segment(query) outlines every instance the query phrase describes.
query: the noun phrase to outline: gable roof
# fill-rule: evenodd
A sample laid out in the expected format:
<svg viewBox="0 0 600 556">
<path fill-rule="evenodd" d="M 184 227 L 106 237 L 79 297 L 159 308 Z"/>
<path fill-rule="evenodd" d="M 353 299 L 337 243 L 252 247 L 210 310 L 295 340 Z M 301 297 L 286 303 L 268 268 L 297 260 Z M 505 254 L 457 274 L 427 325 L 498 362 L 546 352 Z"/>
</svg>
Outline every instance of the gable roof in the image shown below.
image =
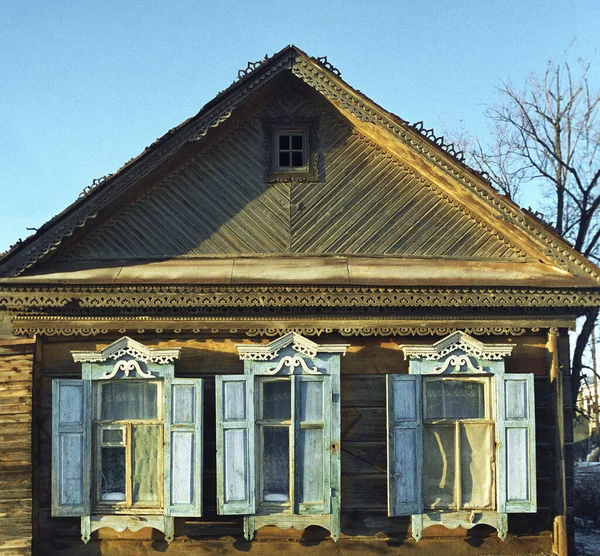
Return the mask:
<svg viewBox="0 0 600 556">
<path fill-rule="evenodd" d="M 567 278 L 571 287 L 596 287 L 600 281 L 600 271 L 548 228 L 501 195 L 479 174 L 466 166 L 452 147 L 447 148 L 420 124 L 411 125 L 380 107 L 363 94 L 349 86 L 326 60 L 312 58 L 294 46 L 288 46 L 272 57 L 253 64 L 238 73 L 238 80 L 219 94 L 196 115 L 170 131 L 113 175 L 104 180 L 43 226 L 32 236 L 9 251 L 0 261 L 0 275 L 7 277 L 35 273 L 41 268 L 40 281 L 48 280 L 48 272 L 62 272 L 60 264 L 39 266 L 75 237 L 85 234 L 95 219 L 106 218 L 107 207 L 114 205 L 116 199 L 127 198 L 134 186 L 145 179 L 152 180 L 160 167 L 174 167 L 188 160 L 193 149 L 207 137 L 231 118 L 233 113 L 257 91 L 265 88 L 277 78 L 288 72 L 319 94 L 335 110 L 349 122 L 374 153 L 400 161 L 400 181 L 418 178 L 413 186 L 415 192 L 421 187 L 420 195 L 431 194 L 431 203 L 443 201 L 445 215 L 455 212 L 468 216 L 461 221 L 471 226 L 471 233 L 465 228 L 464 234 L 480 237 L 492 247 L 487 251 L 453 251 L 448 256 L 460 259 L 490 258 L 489 253 L 499 254 L 496 258 L 515 260 L 512 268 L 523 275 L 523 262 L 532 268 L 532 276 L 541 275 L 535 284 L 550 287 Z M 394 251 L 380 241 L 366 254 L 402 257 L 418 255 L 421 273 L 439 266 L 439 253 Z M 321 219 L 321 224 L 299 242 L 312 247 L 322 236 L 329 223 Z M 316 254 L 357 254 L 347 244 L 337 250 L 317 249 Z M 83 268 L 89 282 L 97 281 L 103 273 Z M 279 253 L 259 246 L 249 253 Z M 381 221 L 381 235 L 390 228 L 389 221 Z M 72 261 L 77 251 L 75 247 L 63 261 Z M 73 273 L 68 272 L 58 280 L 69 280 Z M 419 221 L 408 221 L 408 226 L 415 229 Z M 238 284 L 252 275 L 239 275 Z M 294 279 L 284 272 L 282 282 Z M 88 246 L 93 240 L 93 233 L 87 236 Z M 70 271 L 82 272 L 71 264 Z M 337 259 L 326 259 L 335 266 Z M 441 283 L 452 278 L 441 276 Z M 28 281 L 25 275 L 16 282 Z M 256 264 L 264 266 L 259 256 Z M 419 216 L 428 215 L 426 208 Z M 510 282 L 511 273 L 504 274 Z M 338 234 L 344 236 L 344 228 Z"/>
</svg>

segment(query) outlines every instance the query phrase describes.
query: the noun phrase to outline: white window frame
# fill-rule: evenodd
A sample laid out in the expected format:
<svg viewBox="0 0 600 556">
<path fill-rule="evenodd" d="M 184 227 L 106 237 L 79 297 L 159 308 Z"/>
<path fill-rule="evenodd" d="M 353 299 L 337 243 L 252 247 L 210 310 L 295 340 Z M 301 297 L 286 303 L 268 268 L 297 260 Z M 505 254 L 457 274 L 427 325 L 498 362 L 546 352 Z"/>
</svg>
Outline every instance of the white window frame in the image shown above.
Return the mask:
<svg viewBox="0 0 600 556">
<path fill-rule="evenodd" d="M 174 539 L 174 516 L 200 516 L 202 512 L 202 379 L 174 378 L 174 361 L 180 357 L 180 348 L 164 349 L 149 348 L 131 338 L 123 337 L 100 351 L 72 351 L 74 361 L 82 364 L 82 379 L 54 379 L 53 384 L 52 516 L 80 516 L 82 539 L 87 544 L 93 531 L 107 526 L 120 531 L 127 529 L 136 531 L 147 526 L 162 531 L 168 544 Z M 159 505 L 131 504 L 131 492 L 126 492 L 126 502 L 99 501 L 100 438 L 96 439 L 96 431 L 103 428 L 129 430 L 132 424 L 150 422 L 145 420 L 100 421 L 100 385 L 121 380 L 157 382 L 157 416 L 150 421 L 162 425 L 157 465 L 163 470 L 160 474 L 161 495 Z M 123 438 L 128 460 L 131 461 L 131 441 Z"/>
<path fill-rule="evenodd" d="M 160 438 L 164 438 L 164 404 L 163 381 L 145 379 L 149 382 L 157 385 L 156 398 L 156 417 L 152 419 L 113 419 L 105 420 L 101 419 L 102 403 L 102 397 L 101 390 L 104 385 L 120 378 L 110 380 L 96 380 L 92 381 L 92 400 L 94 411 L 92 434 L 94 447 L 92 460 L 94 484 L 94 494 L 92 511 L 96 513 L 118 513 L 124 510 L 131 514 L 142 513 L 163 513 L 164 503 L 164 480 L 160 486 L 158 503 L 152 504 L 134 503 L 132 491 L 133 483 L 133 440 L 132 427 L 136 425 L 153 425 L 160 426 L 161 432 Z M 101 493 L 101 449 L 106 444 L 110 446 L 121 446 L 125 448 L 125 501 L 114 501 L 102 500 Z M 117 444 L 104 442 L 102 436 L 103 430 L 123 430 L 123 441 Z M 156 464 L 158 468 L 158 476 L 164 477 L 162 441 L 158 446 Z M 142 380 L 132 380 L 132 382 L 142 382 Z"/>
<path fill-rule="evenodd" d="M 501 539 L 506 539 L 508 525 L 507 514 L 515 512 L 536 512 L 535 410 L 533 374 L 504 374 L 504 358 L 512 353 L 513 346 L 509 344 L 486 344 L 458 330 L 433 345 L 405 345 L 399 347 L 409 361 L 409 375 L 387 375 L 388 421 L 388 512 L 390 516 L 411 515 L 412 535 L 418 542 L 424 529 L 432 525 L 444 525 L 450 528 L 462 527 L 468 529 L 479 524 L 487 524 L 496 528 Z M 430 510 L 424 507 L 423 463 L 424 459 L 424 381 L 435 376 L 469 380 L 486 377 L 490 384 L 489 410 L 494 424 L 495 451 L 492 455 L 495 465 L 495 509 Z"/>
<path fill-rule="evenodd" d="M 246 539 L 252 539 L 256 530 L 264 526 L 273 525 L 283 528 L 294 527 L 299 530 L 314 524 L 329 530 L 333 539 L 338 540 L 340 532 L 340 355 L 345 353 L 348 345 L 319 345 L 295 333 L 290 333 L 268 344 L 253 345 L 245 344 L 236 346 L 244 365 L 245 375 L 216 376 L 217 435 L 217 491 L 218 513 L 244 515 L 244 528 Z M 281 421 L 289 427 L 290 441 L 289 502 L 262 501 L 261 431 L 265 424 L 259 417 L 263 381 L 274 380 L 281 377 L 290 381 L 290 419 Z M 300 483 L 300 443 L 295 436 L 310 427 L 323 429 L 323 447 L 322 502 L 301 503 L 295 489 Z M 321 382 L 322 420 L 300 422 L 299 409 L 299 397 L 294 395 L 302 381 L 315 381 Z"/>
</svg>

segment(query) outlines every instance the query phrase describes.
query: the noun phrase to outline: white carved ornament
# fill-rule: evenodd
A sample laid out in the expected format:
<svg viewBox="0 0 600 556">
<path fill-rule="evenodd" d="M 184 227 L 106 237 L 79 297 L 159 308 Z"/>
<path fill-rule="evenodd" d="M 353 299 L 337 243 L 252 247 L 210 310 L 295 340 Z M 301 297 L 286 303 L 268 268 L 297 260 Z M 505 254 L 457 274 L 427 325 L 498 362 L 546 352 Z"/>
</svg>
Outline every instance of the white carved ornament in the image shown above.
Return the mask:
<svg viewBox="0 0 600 556">
<path fill-rule="evenodd" d="M 141 367 L 138 361 L 132 360 L 120 360 L 122 361 L 117 361 L 112 370 L 113 371 L 107 370 L 99 379 L 109 379 L 113 378 L 117 375 L 119 371 L 123 371 L 125 377 L 129 377 L 130 372 L 135 371 L 137 375 L 143 378 L 154 378 L 153 374 L 149 371 L 145 372 Z"/>
<path fill-rule="evenodd" d="M 304 358 L 297 356 L 284 356 L 275 367 L 270 368 L 263 373 L 266 375 L 274 375 L 278 373 L 282 368 L 287 366 L 293 374 L 295 368 L 301 367 L 304 372 L 308 374 L 320 374 L 316 366 L 311 368 L 308 367 Z"/>
<path fill-rule="evenodd" d="M 180 348 L 150 348 L 126 336 L 124 336 L 100 351 L 71 351 L 72 355 L 75 362 L 103 362 L 110 359 L 115 360 L 119 360 L 126 356 L 129 356 L 139 361 L 161 364 L 169 364 L 179 358 L 181 350 Z"/>
<path fill-rule="evenodd" d="M 316 357 L 318 353 L 335 353 L 344 354 L 349 346 L 348 344 L 318 344 L 307 338 L 295 332 L 289 332 L 283 336 L 267 344 L 240 344 L 236 345 L 241 360 L 262 361 L 271 361 L 278 357 L 281 350 L 289 346 L 295 351 L 304 356 L 311 358 Z"/>
<path fill-rule="evenodd" d="M 461 331 L 457 331 L 432 345 L 407 345 L 399 346 L 404 353 L 405 357 L 417 357 L 427 361 L 437 361 L 456 351 L 461 351 L 470 356 L 475 357 L 481 360 L 494 361 L 500 361 L 505 357 L 511 354 L 514 346 L 509 344 L 486 344 Z"/>
<path fill-rule="evenodd" d="M 484 372 L 483 366 L 475 366 L 467 355 L 454 355 L 447 358 L 443 364 L 438 366 L 433 367 L 432 373 L 444 373 L 450 366 L 454 366 L 454 372 L 459 373 L 462 367 L 466 366 L 468 371 L 475 373 L 480 373 Z"/>
</svg>

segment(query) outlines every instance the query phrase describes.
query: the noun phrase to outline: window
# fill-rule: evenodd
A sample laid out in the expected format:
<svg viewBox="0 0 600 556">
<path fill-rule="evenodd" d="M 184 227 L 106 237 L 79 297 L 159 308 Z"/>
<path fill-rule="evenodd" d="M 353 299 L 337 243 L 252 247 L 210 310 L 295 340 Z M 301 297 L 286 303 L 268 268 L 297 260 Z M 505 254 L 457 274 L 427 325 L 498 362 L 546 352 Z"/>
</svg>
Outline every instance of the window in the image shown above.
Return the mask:
<svg viewBox="0 0 600 556">
<path fill-rule="evenodd" d="M 402 346 L 405 356 L 410 358 L 409 375 L 388 375 L 388 470 L 389 512 L 391 516 L 412 515 L 413 538 L 419 540 L 424 528 L 434 524 L 470 528 L 478 524 L 487 524 L 496 528 L 500 538 L 505 539 L 507 531 L 507 512 L 536 512 L 535 463 L 535 428 L 533 374 L 504 374 L 504 357 L 511 354 L 512 346 L 500 344 L 487 345 L 461 332 L 457 332 L 431 346 Z"/>
<path fill-rule="evenodd" d="M 265 132 L 267 137 L 265 144 L 267 164 L 265 170 L 265 179 L 270 182 L 285 181 L 317 181 L 318 177 L 316 146 L 316 123 L 312 122 L 299 122 L 291 124 L 287 122 L 271 122 L 267 124 Z"/>
<path fill-rule="evenodd" d="M 340 517 L 340 436 L 339 359 L 346 349 L 346 345 L 319 345 L 293 332 L 267 345 L 239 345 L 238 350 L 245 365 L 245 375 L 216 376 L 217 438 L 217 493 L 219 514 L 245 514 L 245 534 L 250 540 L 256 530 L 266 525 L 302 528 L 315 524 L 328 529 L 335 540 L 339 537 Z"/>
<path fill-rule="evenodd" d="M 161 381 L 111 380 L 94 384 L 96 412 L 94 420 L 93 435 L 95 447 L 94 467 L 95 471 L 95 506 L 106 510 L 130 508 L 162 508 L 163 479 L 162 454 L 163 426 Z"/>
<path fill-rule="evenodd" d="M 489 379 L 441 378 L 424 378 L 424 419 L 423 424 L 424 462 L 423 466 L 424 506 L 429 509 L 492 509 L 494 500 L 493 493 L 492 469 L 493 423 L 491 419 L 489 403 Z"/>
<path fill-rule="evenodd" d="M 87 543 L 92 532 L 102 527 L 111 527 L 120 530 L 131 525 L 128 516 L 136 515 L 140 526 L 153 527 L 163 532 L 170 543 L 174 536 L 173 516 L 201 516 L 202 436 L 202 380 L 174 378 L 174 360 L 179 357 L 179 349 L 151 349 L 125 336 L 99 352 L 72 352 L 75 361 L 82 363 L 82 380 L 58 379 L 53 381 L 53 409 L 52 516 L 81 516 L 82 539 Z"/>
<path fill-rule="evenodd" d="M 279 132 L 277 135 L 278 168 L 283 170 L 295 168 L 302 168 L 306 166 L 306 134 L 297 132 Z"/>
</svg>

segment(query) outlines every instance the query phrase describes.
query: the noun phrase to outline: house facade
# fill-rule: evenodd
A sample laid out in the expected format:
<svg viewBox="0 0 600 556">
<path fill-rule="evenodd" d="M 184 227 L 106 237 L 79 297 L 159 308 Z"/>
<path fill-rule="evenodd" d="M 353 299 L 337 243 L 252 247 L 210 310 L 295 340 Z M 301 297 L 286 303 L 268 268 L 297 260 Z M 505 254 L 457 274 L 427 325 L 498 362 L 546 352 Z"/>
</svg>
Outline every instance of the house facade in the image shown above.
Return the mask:
<svg viewBox="0 0 600 556">
<path fill-rule="evenodd" d="M 222 553 L 341 552 L 496 553 L 567 552 L 572 539 L 572 429 L 568 329 L 600 300 L 600 271 L 540 221 L 505 198 L 430 131 L 403 121 L 348 85 L 326 58 L 313 58 L 292 46 L 239 72 L 238 79 L 193 117 L 169 132 L 111 176 L 98 181 L 73 204 L 0 259 L 0 552 L 76 554 L 218 551 Z"/>
</svg>

